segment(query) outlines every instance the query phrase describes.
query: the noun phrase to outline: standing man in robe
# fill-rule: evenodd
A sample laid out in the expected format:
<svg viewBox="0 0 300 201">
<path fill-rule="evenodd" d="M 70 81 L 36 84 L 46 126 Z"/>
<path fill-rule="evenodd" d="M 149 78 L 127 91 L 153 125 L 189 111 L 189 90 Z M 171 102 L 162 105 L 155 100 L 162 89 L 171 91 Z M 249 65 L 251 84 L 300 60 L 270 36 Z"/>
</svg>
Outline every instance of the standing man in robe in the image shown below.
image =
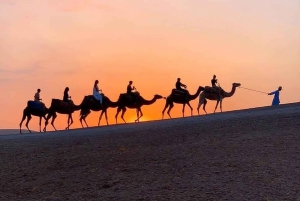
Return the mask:
<svg viewBox="0 0 300 201">
<path fill-rule="evenodd" d="M 276 106 L 280 104 L 280 99 L 279 98 L 280 92 L 282 89 L 282 88 L 280 85 L 277 90 L 270 93 L 267 95 L 274 95 L 272 103 L 272 106 Z"/>
</svg>

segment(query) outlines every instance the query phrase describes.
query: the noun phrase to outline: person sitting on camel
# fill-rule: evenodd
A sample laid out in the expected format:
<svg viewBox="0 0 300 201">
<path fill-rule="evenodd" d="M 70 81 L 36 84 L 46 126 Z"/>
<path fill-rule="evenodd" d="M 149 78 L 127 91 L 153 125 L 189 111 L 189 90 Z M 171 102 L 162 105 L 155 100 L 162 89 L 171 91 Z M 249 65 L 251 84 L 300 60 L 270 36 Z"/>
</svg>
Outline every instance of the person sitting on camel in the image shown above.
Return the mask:
<svg viewBox="0 0 300 201">
<path fill-rule="evenodd" d="M 133 86 L 132 87 L 133 81 L 129 81 L 129 83 L 127 87 L 127 94 L 131 96 L 133 99 L 134 104 L 136 101 L 136 95 L 137 94 L 133 93 L 133 90 L 137 89 Z"/>
<path fill-rule="evenodd" d="M 70 101 L 71 96 L 69 96 L 68 91 L 69 93 L 69 89 L 67 86 L 64 91 L 63 100 L 64 102 L 69 103 Z"/>
<path fill-rule="evenodd" d="M 175 85 L 177 90 L 182 91 L 186 97 L 187 99 L 188 97 L 188 92 L 186 89 L 180 88 L 182 87 L 186 88 L 187 86 L 179 81 L 181 81 L 181 78 L 177 78 L 177 81 Z"/>
<path fill-rule="evenodd" d="M 213 79 L 211 81 L 212 87 L 214 90 L 215 91 L 219 94 L 219 99 L 221 99 L 221 91 L 220 87 L 216 85 L 218 82 L 216 78 L 216 75 L 213 75 Z"/>
<path fill-rule="evenodd" d="M 42 98 L 41 100 L 40 95 L 41 89 L 37 89 L 37 91 L 34 96 L 34 101 L 39 102 L 41 102 Z"/>
<path fill-rule="evenodd" d="M 93 90 L 93 95 L 95 98 L 96 99 L 100 101 L 100 105 L 102 106 L 102 98 L 101 91 L 103 90 L 99 89 L 98 85 L 99 81 L 97 80 L 95 80 Z"/>
</svg>

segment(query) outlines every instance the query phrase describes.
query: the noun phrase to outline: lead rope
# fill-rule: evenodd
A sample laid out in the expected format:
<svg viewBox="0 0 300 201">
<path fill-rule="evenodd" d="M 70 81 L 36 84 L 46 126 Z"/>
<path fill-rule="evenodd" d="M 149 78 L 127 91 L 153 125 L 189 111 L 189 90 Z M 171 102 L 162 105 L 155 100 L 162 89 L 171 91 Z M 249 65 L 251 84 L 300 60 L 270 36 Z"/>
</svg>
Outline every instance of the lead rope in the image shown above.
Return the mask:
<svg viewBox="0 0 300 201">
<path fill-rule="evenodd" d="M 268 93 L 256 90 L 243 87 L 240 86 L 239 88 L 241 88 L 253 91 L 261 93 L 268 94 Z"/>
</svg>

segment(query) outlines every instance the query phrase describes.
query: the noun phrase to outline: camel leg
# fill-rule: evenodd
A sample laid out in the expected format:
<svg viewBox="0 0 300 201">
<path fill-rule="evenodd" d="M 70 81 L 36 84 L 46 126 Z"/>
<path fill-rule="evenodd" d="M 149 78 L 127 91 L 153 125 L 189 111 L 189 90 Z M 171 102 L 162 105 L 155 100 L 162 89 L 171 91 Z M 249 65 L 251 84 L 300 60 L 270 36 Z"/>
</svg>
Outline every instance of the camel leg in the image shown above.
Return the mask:
<svg viewBox="0 0 300 201">
<path fill-rule="evenodd" d="M 53 113 L 52 118 L 51 124 L 55 130 L 56 132 L 57 130 L 54 125 L 54 122 L 57 116 L 57 114 L 55 113 Z"/>
<path fill-rule="evenodd" d="M 86 125 L 86 127 L 89 127 L 86 121 L 86 116 L 83 120 Z"/>
<path fill-rule="evenodd" d="M 125 124 L 126 122 L 124 118 L 124 115 L 127 109 L 126 108 L 125 106 L 123 109 L 122 107 L 122 112 L 121 117 L 123 120 Z"/>
<path fill-rule="evenodd" d="M 89 109 L 88 111 L 85 111 L 81 113 L 81 115 L 80 119 L 79 119 L 82 126 L 83 129 L 84 127 L 82 121 L 83 120 L 87 128 L 88 126 L 86 120 L 87 117 L 90 113 Z M 87 113 L 84 113 L 85 112 Z"/>
<path fill-rule="evenodd" d="M 204 102 L 203 109 L 207 115 L 206 109 L 204 108 L 206 108 L 207 100 L 205 98 Z"/>
<path fill-rule="evenodd" d="M 68 115 L 68 126 L 66 127 L 66 130 L 69 130 L 69 128 L 73 123 L 72 113 Z M 70 121 L 71 121 L 71 122 Z M 69 123 L 70 122 L 70 123 Z"/>
<path fill-rule="evenodd" d="M 81 114 L 80 120 L 79 118 L 82 128 L 84 128 L 82 121 L 84 118 Z"/>
<path fill-rule="evenodd" d="M 187 105 L 190 107 L 191 111 L 191 116 L 193 116 L 193 109 L 188 101 Z"/>
<path fill-rule="evenodd" d="M 82 121 L 82 120 L 85 121 L 85 116 L 81 115 L 79 121 L 80 119 L 80 122 L 83 129 L 84 127 Z"/>
<path fill-rule="evenodd" d="M 197 110 L 199 116 L 200 114 L 199 110 L 202 104 L 199 102 L 198 105 Z"/>
<path fill-rule="evenodd" d="M 137 120 L 136 118 L 135 122 L 139 122 L 139 120 L 143 115 L 141 108 L 138 108 L 137 111 Z M 138 115 L 141 114 L 140 116 Z"/>
<path fill-rule="evenodd" d="M 31 119 L 32 118 L 30 114 L 27 116 L 27 120 L 25 125 L 30 133 L 31 133 L 30 129 L 29 129 L 28 125 Z"/>
<path fill-rule="evenodd" d="M 107 110 L 105 110 L 105 117 L 107 125 L 108 125 L 108 121 Z"/>
<path fill-rule="evenodd" d="M 162 119 L 164 119 L 164 114 L 165 110 L 169 107 L 169 104 L 167 100 L 166 99 L 166 103 L 164 108 L 162 112 Z"/>
<path fill-rule="evenodd" d="M 117 110 L 116 116 L 115 114 L 116 123 L 117 125 L 117 119 L 119 112 L 120 114 L 121 108 L 122 107 L 118 107 Z"/>
<path fill-rule="evenodd" d="M 222 98 L 220 101 L 220 109 L 222 113 Z"/>
<path fill-rule="evenodd" d="M 184 113 L 185 107 L 186 104 L 184 102 L 183 106 L 182 111 L 183 118 L 184 117 Z"/>
<path fill-rule="evenodd" d="M 217 101 L 214 112 L 215 113 L 219 103 L 219 100 L 217 100 Z"/>
<path fill-rule="evenodd" d="M 102 110 L 100 114 L 98 122 L 98 126 L 100 126 L 100 124 L 104 111 L 106 114 L 106 111 L 104 110 Z"/>
<path fill-rule="evenodd" d="M 200 94 L 199 101 L 197 109 L 198 115 L 200 115 L 200 108 L 202 104 L 203 104 L 205 99 L 203 100 L 202 96 Z"/>
<path fill-rule="evenodd" d="M 41 126 L 42 116 L 41 115 L 39 119 L 39 123 L 40 133 L 41 131 Z"/>
<path fill-rule="evenodd" d="M 24 109 L 23 114 L 21 121 L 19 125 L 20 127 L 20 135 L 22 133 L 21 129 L 23 121 L 25 120 L 27 116 L 26 113 L 26 109 Z"/>
<path fill-rule="evenodd" d="M 171 112 L 171 110 L 174 106 L 173 102 L 172 104 L 171 102 L 168 110 L 167 113 L 170 119 L 171 119 L 170 110 Z"/>
<path fill-rule="evenodd" d="M 200 109 L 202 104 L 204 103 L 205 104 L 206 99 L 205 101 L 205 96 L 203 92 L 202 92 L 199 97 L 199 101 L 197 109 L 198 113 L 199 116 L 200 114 Z M 205 107 L 203 104 L 203 106 L 203 110 Z M 204 109 L 205 112 L 206 114 L 206 111 Z"/>
<path fill-rule="evenodd" d="M 137 122 L 139 118 L 139 111 L 137 107 L 136 111 L 137 119 L 134 121 Z"/>
<path fill-rule="evenodd" d="M 46 132 L 46 128 L 48 124 L 49 119 L 51 118 L 51 114 L 48 114 L 46 118 L 45 119 L 45 126 L 43 130 L 45 132 Z"/>
</svg>

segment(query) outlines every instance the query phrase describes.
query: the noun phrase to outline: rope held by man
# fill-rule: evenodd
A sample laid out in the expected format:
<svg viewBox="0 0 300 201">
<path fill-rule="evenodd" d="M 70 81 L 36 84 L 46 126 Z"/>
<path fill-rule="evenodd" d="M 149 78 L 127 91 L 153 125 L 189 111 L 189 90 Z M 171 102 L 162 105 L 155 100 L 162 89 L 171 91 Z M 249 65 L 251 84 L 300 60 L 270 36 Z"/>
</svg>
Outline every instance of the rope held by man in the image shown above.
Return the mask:
<svg viewBox="0 0 300 201">
<path fill-rule="evenodd" d="M 261 93 L 268 94 L 268 93 L 256 90 L 243 87 L 240 86 L 240 88 L 241 88 L 253 91 Z"/>
</svg>

